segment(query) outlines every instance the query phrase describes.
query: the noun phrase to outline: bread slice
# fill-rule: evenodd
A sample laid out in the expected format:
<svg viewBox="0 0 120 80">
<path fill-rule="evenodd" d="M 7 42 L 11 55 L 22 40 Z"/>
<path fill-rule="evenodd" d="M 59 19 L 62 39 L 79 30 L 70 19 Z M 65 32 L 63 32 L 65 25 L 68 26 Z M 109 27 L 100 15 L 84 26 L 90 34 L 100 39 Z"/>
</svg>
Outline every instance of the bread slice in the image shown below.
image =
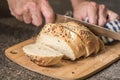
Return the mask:
<svg viewBox="0 0 120 80">
<path fill-rule="evenodd" d="M 64 55 L 59 52 L 43 44 L 29 44 L 31 45 L 27 45 L 23 47 L 23 50 L 25 53 L 30 59 L 30 60 L 39 65 L 44 66 L 49 66 L 54 65 L 58 63 L 59 63 L 63 56 Z"/>
<path fill-rule="evenodd" d="M 81 57 L 82 55 L 83 57 L 86 51 L 85 50 L 84 44 L 82 44 L 82 42 L 78 35 L 77 35 L 73 32 L 65 28 L 63 25 L 59 24 L 55 23 L 57 24 L 52 24 L 50 23 L 44 26 L 44 27 L 37 37 L 37 39 L 36 43 L 43 43 L 57 50 L 62 53 L 68 58 L 72 60 L 76 60 L 74 59 Z"/>
<path fill-rule="evenodd" d="M 104 48 L 104 45 L 102 41 L 94 34 L 87 28 L 83 25 L 79 24 L 75 22 L 66 22 L 68 23 L 63 23 L 62 25 L 76 33 L 78 35 L 79 35 L 80 38 L 84 45 L 86 50 L 86 54 L 85 55 L 86 57 L 92 54 L 93 53 L 99 53 L 97 52 L 101 50 L 101 48 Z"/>
</svg>

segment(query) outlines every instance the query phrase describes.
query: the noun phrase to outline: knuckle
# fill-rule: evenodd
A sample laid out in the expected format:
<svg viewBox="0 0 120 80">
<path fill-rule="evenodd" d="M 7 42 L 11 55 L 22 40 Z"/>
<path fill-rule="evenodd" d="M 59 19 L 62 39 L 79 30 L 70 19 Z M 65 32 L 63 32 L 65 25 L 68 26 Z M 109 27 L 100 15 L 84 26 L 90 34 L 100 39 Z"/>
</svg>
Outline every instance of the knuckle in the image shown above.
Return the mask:
<svg viewBox="0 0 120 80">
<path fill-rule="evenodd" d="M 76 15 L 73 17 L 79 20 L 81 20 L 81 16 L 76 16 Z"/>
<path fill-rule="evenodd" d="M 14 16 L 15 16 L 14 12 L 9 13 Z"/>
<path fill-rule="evenodd" d="M 120 17 L 117 13 L 116 15 L 116 19 L 117 17 L 119 20 Z"/>
<path fill-rule="evenodd" d="M 90 23 L 92 24 L 96 24 L 96 21 L 95 20 L 91 20 Z"/>
<path fill-rule="evenodd" d="M 30 24 L 31 23 L 31 19 L 29 18 L 25 18 L 24 21 L 25 23 Z"/>
<path fill-rule="evenodd" d="M 99 5 L 101 6 L 101 8 L 105 9 L 107 7 L 103 4 Z"/>
<path fill-rule="evenodd" d="M 16 15 L 22 15 L 22 11 L 18 9 L 15 9 L 14 11 Z"/>
<path fill-rule="evenodd" d="M 97 20 L 98 22 L 97 17 L 97 16 L 92 20 L 91 21 L 92 24 L 97 24 Z"/>
<path fill-rule="evenodd" d="M 47 13 L 46 18 L 52 19 L 53 17 L 54 19 L 54 13 L 52 12 L 48 14 Z"/>
<path fill-rule="evenodd" d="M 31 22 L 36 26 L 40 26 L 42 23 L 42 21 L 34 22 L 35 21 Z"/>
<path fill-rule="evenodd" d="M 23 21 L 27 24 L 30 24 L 32 22 L 28 21 Z"/>
<path fill-rule="evenodd" d="M 91 2 L 91 3 L 93 6 L 97 6 L 97 3 L 95 2 Z"/>
<path fill-rule="evenodd" d="M 106 24 L 107 20 L 105 19 L 102 20 L 103 24 Z"/>
<path fill-rule="evenodd" d="M 41 22 L 36 24 L 34 23 L 35 26 L 40 26 L 42 23 Z"/>
<path fill-rule="evenodd" d="M 99 24 L 100 26 L 104 26 L 107 22 L 108 21 L 104 18 L 100 20 Z"/>
<path fill-rule="evenodd" d="M 28 4 L 27 5 L 32 7 L 35 8 L 36 7 L 36 3 L 32 2 L 28 2 Z"/>
</svg>

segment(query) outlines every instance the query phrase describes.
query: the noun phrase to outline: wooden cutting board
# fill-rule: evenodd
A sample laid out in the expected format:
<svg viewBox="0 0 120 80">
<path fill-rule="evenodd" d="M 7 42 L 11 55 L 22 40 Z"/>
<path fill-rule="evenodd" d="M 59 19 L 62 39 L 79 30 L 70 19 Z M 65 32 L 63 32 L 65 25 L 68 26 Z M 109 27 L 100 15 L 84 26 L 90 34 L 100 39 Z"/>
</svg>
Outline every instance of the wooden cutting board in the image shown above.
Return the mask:
<svg viewBox="0 0 120 80">
<path fill-rule="evenodd" d="M 30 61 L 28 57 L 26 57 L 22 49 L 22 47 L 28 44 L 34 43 L 35 41 L 35 39 L 33 38 L 15 45 L 9 48 L 5 51 L 5 55 L 10 59 L 16 63 L 32 71 L 34 71 L 47 76 L 60 79 L 69 80 L 80 79 L 84 79 L 90 76 L 106 67 L 116 61 L 120 59 L 120 44 L 119 42 L 108 46 L 107 45 L 105 51 L 102 52 L 95 56 L 96 55 L 92 56 L 91 56 L 87 58 L 82 58 L 75 61 L 62 60 L 60 63 L 54 66 L 48 67 L 42 67 L 37 65 Z"/>
</svg>

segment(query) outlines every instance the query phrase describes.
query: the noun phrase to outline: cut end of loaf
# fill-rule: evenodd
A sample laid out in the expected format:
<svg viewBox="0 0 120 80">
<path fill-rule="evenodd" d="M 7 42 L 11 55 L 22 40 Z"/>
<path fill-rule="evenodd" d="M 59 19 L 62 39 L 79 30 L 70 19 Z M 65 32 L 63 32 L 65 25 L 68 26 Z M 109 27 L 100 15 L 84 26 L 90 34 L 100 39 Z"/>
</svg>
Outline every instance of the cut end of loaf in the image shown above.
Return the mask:
<svg viewBox="0 0 120 80">
<path fill-rule="evenodd" d="M 75 60 L 75 55 L 70 46 L 63 40 L 57 37 L 49 36 L 51 35 L 42 34 L 41 37 L 37 43 L 39 44 L 40 43 L 44 43 L 54 49 L 62 53 L 63 54 L 65 54 L 63 55 L 69 59 L 74 60 Z M 40 42 L 39 43 L 39 41 L 40 41 Z"/>
<path fill-rule="evenodd" d="M 59 52 L 43 44 L 38 44 L 40 45 L 36 44 L 31 44 L 26 46 L 25 47 L 24 45 L 23 50 L 25 53 L 30 59 L 30 60 L 39 65 L 43 66 L 47 66 L 54 65 L 58 63 L 59 63 L 63 56 L 64 55 Z"/>
</svg>

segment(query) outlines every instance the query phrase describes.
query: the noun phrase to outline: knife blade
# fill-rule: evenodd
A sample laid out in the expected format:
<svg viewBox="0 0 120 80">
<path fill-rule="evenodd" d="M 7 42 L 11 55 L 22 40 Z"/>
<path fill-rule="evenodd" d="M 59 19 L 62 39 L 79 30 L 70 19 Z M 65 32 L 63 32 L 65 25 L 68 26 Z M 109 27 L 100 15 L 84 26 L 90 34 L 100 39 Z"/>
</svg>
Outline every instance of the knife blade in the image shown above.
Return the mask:
<svg viewBox="0 0 120 80">
<path fill-rule="evenodd" d="M 78 23 L 82 24 L 92 31 L 93 33 L 99 36 L 103 36 L 111 38 L 116 40 L 120 40 L 120 33 L 112 31 L 97 25 L 92 24 L 82 21 L 80 21 L 68 16 L 57 14 L 56 13 L 56 17 L 55 22 L 65 22 L 74 21 Z"/>
</svg>

